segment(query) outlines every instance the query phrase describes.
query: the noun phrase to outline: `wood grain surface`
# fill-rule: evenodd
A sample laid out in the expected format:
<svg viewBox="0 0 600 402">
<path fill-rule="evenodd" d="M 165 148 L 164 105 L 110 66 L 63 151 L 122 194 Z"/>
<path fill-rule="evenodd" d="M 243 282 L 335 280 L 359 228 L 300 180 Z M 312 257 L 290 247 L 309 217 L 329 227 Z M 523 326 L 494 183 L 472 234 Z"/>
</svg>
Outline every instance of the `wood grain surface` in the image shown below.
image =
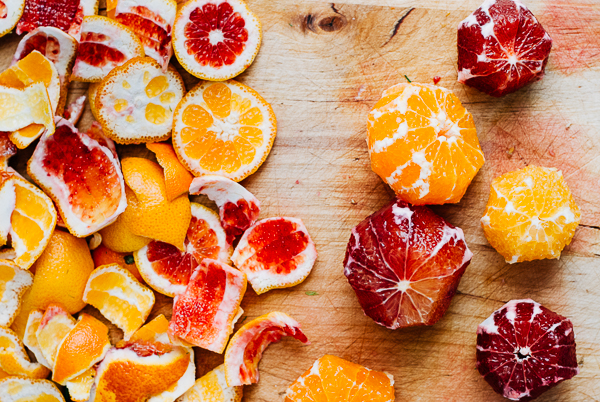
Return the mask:
<svg viewBox="0 0 600 402">
<path fill-rule="evenodd" d="M 456 82 L 456 25 L 479 5 L 480 0 L 346 0 L 334 2 L 279 0 L 248 0 L 263 24 L 263 43 L 255 63 L 237 79 L 257 90 L 273 105 L 278 121 L 278 133 L 272 152 L 260 170 L 242 183 L 262 201 L 262 217 L 287 216 L 302 217 L 317 246 L 319 257 L 311 275 L 302 284 L 288 290 L 274 290 L 258 297 L 250 288 L 241 304 L 245 312 L 242 322 L 275 310 L 288 313 L 300 322 L 312 344 L 307 346 L 289 338 L 269 347 L 260 363 L 260 383 L 245 387 L 245 401 L 281 401 L 288 386 L 323 354 L 332 354 L 394 375 L 397 401 L 502 401 L 475 370 L 476 326 L 509 299 L 531 298 L 574 321 L 581 374 L 546 393 L 539 401 L 600 401 L 600 1 L 534 0 L 525 1 L 552 36 L 554 44 L 545 78 L 512 95 L 497 100 Z M 392 199 L 392 191 L 371 171 L 365 142 L 367 114 L 384 89 L 407 79 L 431 84 L 434 75 L 442 78 L 439 84 L 454 91 L 473 115 L 487 161 L 459 204 L 432 208 L 464 231 L 474 256 L 445 317 L 434 326 L 392 331 L 381 327 L 363 315 L 354 293 L 344 277 L 342 263 L 351 228 Z M 479 223 L 487 201 L 490 183 L 495 176 L 531 164 L 561 168 L 584 216 L 574 240 L 560 259 L 508 265 L 487 242 Z M 0 40 L 0 69 L 7 68 L 19 38 L 12 34 Z M 222 355 L 197 350 L 198 376 L 223 362 Z M 153 314 L 171 315 L 171 298 L 159 297 Z M 153 158 L 143 147 L 119 147 L 120 156 L 140 154 Z M 32 149 L 23 151 L 13 163 L 22 171 Z M 184 72 L 173 58 L 189 90 L 198 80 Z M 71 97 L 84 93 L 88 85 L 72 83 Z M 91 125 L 89 107 L 79 127 Z M 114 339 L 121 337 L 120 331 L 113 330 Z"/>
</svg>

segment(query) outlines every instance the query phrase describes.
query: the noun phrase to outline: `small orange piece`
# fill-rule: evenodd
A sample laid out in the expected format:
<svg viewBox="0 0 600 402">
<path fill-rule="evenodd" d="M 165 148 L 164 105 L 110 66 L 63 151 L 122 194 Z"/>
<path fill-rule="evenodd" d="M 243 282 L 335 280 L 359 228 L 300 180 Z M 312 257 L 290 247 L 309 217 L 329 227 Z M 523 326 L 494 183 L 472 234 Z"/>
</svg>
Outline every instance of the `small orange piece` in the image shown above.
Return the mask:
<svg viewBox="0 0 600 402">
<path fill-rule="evenodd" d="M 119 215 L 114 223 L 102 229 L 100 233 L 103 239 L 103 243 L 110 249 L 120 253 L 130 253 L 140 249 L 152 241 L 151 238 L 135 235 L 129 228 L 124 217 L 125 213 Z M 133 204 L 133 203 L 136 198 L 135 194 L 126 186 L 125 191 L 128 206 Z"/>
<path fill-rule="evenodd" d="M 66 402 L 60 391 L 55 384 L 48 380 L 42 379 L 32 379 L 20 377 L 11 377 L 4 378 L 0 382 L 0 394 L 2 402 Z"/>
<path fill-rule="evenodd" d="M 178 159 L 176 154 L 171 145 L 167 143 L 147 143 L 146 147 L 155 154 L 156 157 L 164 172 L 167 199 L 171 201 L 183 194 L 187 193 L 194 176 L 184 167 Z"/>
<path fill-rule="evenodd" d="M 178 402 L 241 402 L 243 395 L 243 386 L 235 386 L 231 387 L 227 385 L 224 372 L 224 366 L 220 365 L 196 381 L 193 387 L 186 392 Z"/>
<path fill-rule="evenodd" d="M 98 247 L 92 251 L 92 255 L 95 267 L 97 268 L 104 265 L 114 264 L 118 264 L 130 271 L 133 276 L 142 283 L 143 279 L 137 268 L 135 262 L 131 253 L 120 253 L 112 250 L 103 244 Z"/>
<path fill-rule="evenodd" d="M 460 201 L 472 179 L 484 163 L 484 156 L 480 148 L 472 116 L 461 104 L 458 98 L 447 89 L 431 85 L 413 83 L 396 85 L 384 91 L 382 97 L 373 108 L 368 117 L 368 145 L 372 168 L 396 193 L 399 198 L 414 205 L 456 203 Z"/>
<path fill-rule="evenodd" d="M 0 327 L 0 369 L 8 374 L 36 378 L 46 378 L 50 372 L 47 368 L 40 364 L 31 362 L 21 341 L 14 332 L 7 328 Z"/>
<path fill-rule="evenodd" d="M 0 326 L 9 327 L 18 313 L 20 308 L 23 295 L 31 286 L 33 282 L 33 273 L 22 269 L 10 261 L 6 260 L 0 260 Z"/>
<path fill-rule="evenodd" d="M 143 326 L 139 329 L 131 336 L 130 341 L 149 341 L 165 343 L 170 343 L 170 340 L 168 336 L 168 330 L 169 322 L 164 315 L 160 314 L 152 320 Z"/>
<path fill-rule="evenodd" d="M 490 196 L 485 213 L 481 220 L 485 236 L 493 247 L 510 263 L 549 258 L 558 259 L 563 248 L 570 243 L 581 218 L 581 214 L 560 171 L 554 168 L 547 168 L 530 165 L 520 170 L 507 173 L 497 178 L 492 182 Z"/>
<path fill-rule="evenodd" d="M 311 369 L 307 371 L 287 389 L 285 402 L 313 402 L 317 401 L 346 402 L 361 402 L 365 401 L 376 402 L 391 402 L 395 400 L 393 383 L 393 377 L 389 374 L 371 370 L 359 365 L 331 355 L 325 355 L 316 361 Z"/>
<path fill-rule="evenodd" d="M 54 369 L 54 366 L 59 347 L 70 331 L 74 328 L 76 321 L 62 306 L 55 304 L 51 304 L 44 313 L 38 327 L 36 334 L 38 345 L 46 362 L 48 362 L 51 369 Z"/>
</svg>

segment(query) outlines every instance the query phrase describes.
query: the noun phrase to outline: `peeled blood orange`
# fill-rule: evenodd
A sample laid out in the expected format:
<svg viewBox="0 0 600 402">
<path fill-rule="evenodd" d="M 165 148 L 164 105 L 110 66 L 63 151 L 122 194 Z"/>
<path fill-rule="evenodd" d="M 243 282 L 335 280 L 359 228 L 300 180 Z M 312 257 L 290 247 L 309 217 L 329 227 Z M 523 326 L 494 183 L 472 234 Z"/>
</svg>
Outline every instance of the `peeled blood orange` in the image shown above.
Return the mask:
<svg viewBox="0 0 600 402">
<path fill-rule="evenodd" d="M 79 132 L 67 119 L 61 119 L 53 136 L 46 135 L 41 138 L 28 164 L 28 173 L 54 200 L 69 231 L 77 237 L 83 237 L 95 232 L 115 221 L 126 208 L 125 185 L 119 164 L 112 151 L 85 134 Z"/>
<path fill-rule="evenodd" d="M 448 308 L 472 255 L 465 242 L 462 230 L 450 224 L 425 206 L 413 206 L 398 199 L 367 218 L 352 230 L 344 262 L 344 273 L 357 296 L 364 313 L 379 324 L 391 329 L 423 325 L 433 325 L 442 317 Z"/>
<path fill-rule="evenodd" d="M 552 45 L 552 39 L 528 8 L 520 0 L 487 0 L 458 26 L 458 81 L 464 83 L 492 96 L 499 97 L 518 90 L 531 82 L 542 79 Z"/>
</svg>

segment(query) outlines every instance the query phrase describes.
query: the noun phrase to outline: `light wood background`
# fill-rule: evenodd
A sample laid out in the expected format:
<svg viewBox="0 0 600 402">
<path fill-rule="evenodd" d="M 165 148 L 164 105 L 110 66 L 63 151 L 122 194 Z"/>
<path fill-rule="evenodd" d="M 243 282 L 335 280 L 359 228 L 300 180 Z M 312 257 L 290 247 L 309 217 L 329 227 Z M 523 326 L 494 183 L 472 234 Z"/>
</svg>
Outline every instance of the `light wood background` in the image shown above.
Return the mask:
<svg viewBox="0 0 600 402">
<path fill-rule="evenodd" d="M 397 401 L 502 401 L 479 375 L 475 367 L 476 326 L 509 299 L 531 298 L 572 319 L 575 327 L 580 375 L 546 393 L 539 401 L 600 401 L 600 1 L 534 0 L 525 1 L 555 40 L 545 79 L 502 99 L 492 98 L 456 82 L 456 25 L 479 6 L 480 0 L 344 0 L 338 1 L 248 0 L 250 6 L 263 23 L 263 43 L 255 63 L 237 79 L 260 92 L 274 106 L 279 128 L 273 149 L 263 167 L 242 183 L 262 201 L 261 217 L 292 216 L 303 219 L 320 252 L 311 276 L 302 284 L 288 290 L 274 290 L 258 297 L 250 288 L 243 301 L 244 322 L 274 310 L 286 312 L 298 320 L 312 343 L 308 347 L 290 338 L 269 347 L 260 364 L 260 383 L 245 387 L 245 401 L 281 401 L 287 387 L 323 354 L 332 354 L 394 375 Z M 367 114 L 385 88 L 406 80 L 405 75 L 413 81 L 432 83 L 433 76 L 443 77 L 439 84 L 454 91 L 473 115 L 487 161 L 459 204 L 432 208 L 464 231 L 474 256 L 445 317 L 434 326 L 393 331 L 383 328 L 364 316 L 353 292 L 343 275 L 342 263 L 351 228 L 392 199 L 392 193 L 371 170 L 365 142 Z M 488 244 L 478 223 L 487 201 L 490 182 L 497 175 L 531 164 L 561 168 L 584 216 L 573 242 L 563 253 L 562 259 L 509 265 Z M 19 38 L 12 34 L 0 40 L 0 68 L 7 68 Z M 221 363 L 223 356 L 204 351 L 197 351 L 198 376 Z M 153 316 L 161 312 L 170 317 L 172 299 L 159 297 Z M 152 157 L 140 147 L 119 148 L 122 156 L 139 153 Z M 32 150 L 25 150 L 14 163 L 21 171 Z M 182 70 L 173 57 L 189 89 L 198 81 Z M 72 96 L 83 93 L 87 86 L 73 83 Z M 79 126 L 88 127 L 92 119 L 89 109 Z"/>
</svg>

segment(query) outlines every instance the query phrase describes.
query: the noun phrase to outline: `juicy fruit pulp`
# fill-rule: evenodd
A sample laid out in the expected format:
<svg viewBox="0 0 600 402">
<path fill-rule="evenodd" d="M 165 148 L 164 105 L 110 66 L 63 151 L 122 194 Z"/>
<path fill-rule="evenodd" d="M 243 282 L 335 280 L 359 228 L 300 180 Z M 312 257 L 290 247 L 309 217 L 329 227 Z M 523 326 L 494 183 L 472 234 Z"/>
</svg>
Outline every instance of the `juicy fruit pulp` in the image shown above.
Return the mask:
<svg viewBox="0 0 600 402">
<path fill-rule="evenodd" d="M 542 78 L 552 45 L 552 40 L 531 12 L 519 0 L 488 0 L 479 8 L 459 24 L 458 31 L 458 81 L 464 83 L 492 96 L 499 97 L 518 90 L 529 83 Z"/>
<path fill-rule="evenodd" d="M 416 207 L 396 199 L 390 204 L 367 218 L 352 230 L 344 262 L 344 273 L 357 296 L 364 313 L 379 324 L 391 329 L 422 325 L 433 325 L 444 315 L 455 293 L 461 278 L 472 257 L 472 253 L 465 242 L 462 230 L 450 224 L 426 207 Z"/>
<path fill-rule="evenodd" d="M 38 27 L 47 26 L 56 27 L 78 39 L 79 31 L 84 15 L 83 8 L 80 3 L 80 0 L 66 0 L 62 1 L 52 0 L 27 0 L 25 6 L 24 12 L 17 26 L 17 34 L 31 31 Z"/>
<path fill-rule="evenodd" d="M 477 328 L 477 367 L 480 373 L 496 392 L 512 400 L 531 401 L 560 382 L 571 378 L 579 373 L 576 354 L 575 334 L 570 320 L 551 311 L 530 299 L 524 300 L 512 300 L 494 313 Z"/>
<path fill-rule="evenodd" d="M 220 365 L 196 381 L 193 387 L 186 392 L 178 402 L 197 402 L 201 401 L 214 402 L 241 402 L 243 394 L 243 386 L 228 386 L 225 377 L 224 366 Z"/>
</svg>

